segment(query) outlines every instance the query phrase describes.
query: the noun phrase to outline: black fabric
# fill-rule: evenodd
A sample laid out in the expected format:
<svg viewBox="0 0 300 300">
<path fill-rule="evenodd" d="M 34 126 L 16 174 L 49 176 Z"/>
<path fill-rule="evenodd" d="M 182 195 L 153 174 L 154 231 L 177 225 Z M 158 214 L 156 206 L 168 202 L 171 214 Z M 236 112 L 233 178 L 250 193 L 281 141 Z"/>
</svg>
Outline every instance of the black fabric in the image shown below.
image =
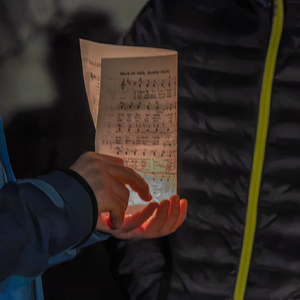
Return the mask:
<svg viewBox="0 0 300 300">
<path fill-rule="evenodd" d="M 174 234 L 162 240 L 143 241 L 135 248 L 133 242 L 120 242 L 111 258 L 119 261 L 119 265 L 113 265 L 121 283 L 127 290 L 129 299 L 233 299 L 243 237 L 258 114 L 258 110 L 264 65 L 270 37 L 274 2 L 270 0 L 205 0 L 197 1 L 175 0 L 152 0 L 142 11 L 124 38 L 124 44 L 130 45 L 160 47 L 177 50 L 179 55 L 178 94 L 178 194 L 190 201 L 186 222 Z M 300 299 L 300 254 L 299 250 L 300 218 L 299 206 L 300 200 L 300 117 L 300 38 L 300 2 L 288 0 L 284 2 L 284 27 L 277 60 L 272 94 L 269 129 L 258 208 L 257 227 L 245 298 L 249 300 L 274 299 Z M 143 264 L 143 270 L 126 265 L 129 258 L 133 266 Z M 161 265 L 155 268 L 158 255 Z"/>
<path fill-rule="evenodd" d="M 127 299 L 134 299 L 137 295 L 142 299 L 166 299 L 168 289 L 170 282 L 171 254 L 166 237 L 161 239 L 147 240 L 138 240 L 129 242 L 125 241 L 121 241 L 114 239 L 110 239 L 105 242 L 105 245 L 110 257 L 110 262 L 112 274 L 119 284 L 122 289 L 123 293 Z"/>
<path fill-rule="evenodd" d="M 94 193 L 92 189 L 85 179 L 77 173 L 70 169 L 59 169 L 68 175 L 72 177 L 78 181 L 86 191 L 89 195 L 90 197 L 93 209 L 93 221 L 92 225 L 91 232 L 80 244 L 75 247 L 74 248 L 78 247 L 86 243 L 89 239 L 93 233 L 96 228 L 97 223 L 98 219 L 98 206 L 96 198 Z"/>
</svg>

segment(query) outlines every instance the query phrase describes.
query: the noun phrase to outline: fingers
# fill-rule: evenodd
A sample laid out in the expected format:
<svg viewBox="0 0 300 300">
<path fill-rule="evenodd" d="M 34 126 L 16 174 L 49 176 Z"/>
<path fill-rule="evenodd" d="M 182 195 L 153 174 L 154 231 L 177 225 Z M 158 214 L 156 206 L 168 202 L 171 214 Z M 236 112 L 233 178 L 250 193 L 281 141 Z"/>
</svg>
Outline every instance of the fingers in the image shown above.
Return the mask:
<svg viewBox="0 0 300 300">
<path fill-rule="evenodd" d="M 161 201 L 156 213 L 155 217 L 150 220 L 149 222 L 146 230 L 148 231 L 149 237 L 153 237 L 159 235 L 158 232 L 160 232 L 162 228 L 166 222 L 168 218 L 168 214 L 170 203 L 170 201 L 166 200 L 162 200 L 164 201 Z"/>
<path fill-rule="evenodd" d="M 119 205 L 115 205 L 112 209 L 109 210 L 110 213 L 109 220 L 112 226 L 111 225 L 111 229 L 116 229 L 120 228 L 124 220 L 125 214 L 125 212 L 127 205 L 125 206 L 122 200 L 123 199 L 117 199 L 117 195 L 114 200 L 118 200 L 119 204 L 118 202 Z"/>
<path fill-rule="evenodd" d="M 122 227 L 123 230 L 126 231 L 130 231 L 141 226 L 142 226 L 142 224 L 150 218 L 159 205 L 157 202 L 151 202 L 142 210 L 137 212 L 131 216 L 126 218 Z"/>
<path fill-rule="evenodd" d="M 117 229 L 122 225 L 124 219 L 125 211 L 127 207 L 129 198 L 129 191 L 123 184 L 127 184 L 140 195 L 141 199 L 147 201 L 151 201 L 152 197 L 150 193 L 148 184 L 144 180 L 143 178 L 131 169 L 120 165 L 114 164 L 110 164 L 107 168 L 107 174 L 116 181 L 114 184 L 110 184 L 116 197 L 110 204 L 112 207 L 108 211 L 110 212 L 110 216 L 109 220 L 112 226 L 112 228 Z M 131 226 L 137 227 L 135 224 L 141 220 L 145 221 L 148 219 L 155 209 L 153 205 L 152 205 L 145 210 L 145 214 L 140 214 L 140 218 L 135 217 L 134 221 Z M 145 219 L 144 219 L 148 212 L 150 215 Z M 115 203 L 120 205 L 112 205 Z"/>
<path fill-rule="evenodd" d="M 170 198 L 171 205 L 170 203 L 169 215 L 168 219 L 164 226 L 164 230 L 163 235 L 168 234 L 173 232 L 182 224 L 186 217 L 187 211 L 187 206 L 188 204 L 186 199 L 180 199 L 178 195 L 175 195 Z"/>
<path fill-rule="evenodd" d="M 179 227 L 179 225 L 180 227 L 186 218 L 188 206 L 188 201 L 185 199 L 181 199 L 180 202 L 180 214 L 176 224 L 175 223 L 175 228 L 176 228 L 175 230 Z"/>
<path fill-rule="evenodd" d="M 110 221 L 113 228 L 119 228 L 124 220 L 125 211 L 127 207 L 129 198 L 129 192 L 126 186 L 127 184 L 140 195 L 141 199 L 148 201 L 152 200 L 148 185 L 143 178 L 130 168 L 124 166 L 123 160 L 119 158 L 106 155 L 99 154 L 92 152 L 86 152 L 69 168 L 76 172 L 84 178 L 91 187 L 97 199 L 98 209 L 99 213 L 104 212 L 110 212 Z"/>
<path fill-rule="evenodd" d="M 150 193 L 148 184 L 146 182 L 142 177 L 130 168 L 117 165 L 111 164 L 107 170 L 108 174 L 118 180 L 124 184 L 128 184 L 133 190 L 137 192 L 142 200 L 147 201 L 151 201 L 152 197 Z"/>
<path fill-rule="evenodd" d="M 127 239 L 140 237 L 145 238 L 143 235 L 143 229 L 142 225 L 150 218 L 159 205 L 159 203 L 155 202 L 151 202 L 142 210 L 137 212 L 132 215 L 126 217 L 120 228 L 115 228 L 111 222 L 110 216 L 106 215 L 100 215 L 98 219 L 97 225 L 96 229 L 105 232 L 110 233 L 116 237 L 122 239 Z"/>
<path fill-rule="evenodd" d="M 134 239 L 157 238 L 167 235 L 175 231 L 182 224 L 186 217 L 188 204 L 186 199 L 180 199 L 176 194 L 168 200 L 164 200 L 159 204 L 155 202 L 150 203 L 141 211 L 137 212 L 131 216 L 125 218 L 125 219 L 121 226 L 117 229 L 113 230 L 111 223 L 108 216 L 99 217 L 97 227 L 97 229 L 111 234 L 117 238 L 124 239 Z M 156 208 L 157 210 L 154 217 L 152 215 Z"/>
<path fill-rule="evenodd" d="M 101 154 L 96 154 L 99 155 L 99 159 L 100 158 L 104 161 L 105 161 L 109 163 L 120 165 L 120 166 L 124 166 L 124 162 L 121 158 L 107 155 Z"/>
<path fill-rule="evenodd" d="M 128 204 L 129 196 L 129 190 L 120 182 L 112 177 L 106 174 L 102 174 L 102 179 L 105 185 L 96 195 L 97 198 L 101 199 L 101 203 L 100 212 L 109 212 L 110 214 L 109 220 L 111 224 L 111 228 L 119 228 L 123 222 L 126 209 Z"/>
<path fill-rule="evenodd" d="M 180 200 L 180 197 L 177 195 L 175 195 L 170 198 L 169 202 L 168 200 L 163 200 L 169 203 L 169 205 L 162 201 L 160 207 L 158 208 L 156 216 L 150 221 L 145 231 L 148 232 L 148 238 L 157 237 L 161 237 L 172 233 L 182 224 L 186 217 L 187 209 L 187 200 L 185 199 Z"/>
<path fill-rule="evenodd" d="M 170 198 L 170 204 L 168 218 L 164 226 L 164 232 L 170 233 L 173 232 L 174 229 L 177 223 L 178 219 L 180 215 L 180 197 L 177 195 L 175 195 Z"/>
</svg>

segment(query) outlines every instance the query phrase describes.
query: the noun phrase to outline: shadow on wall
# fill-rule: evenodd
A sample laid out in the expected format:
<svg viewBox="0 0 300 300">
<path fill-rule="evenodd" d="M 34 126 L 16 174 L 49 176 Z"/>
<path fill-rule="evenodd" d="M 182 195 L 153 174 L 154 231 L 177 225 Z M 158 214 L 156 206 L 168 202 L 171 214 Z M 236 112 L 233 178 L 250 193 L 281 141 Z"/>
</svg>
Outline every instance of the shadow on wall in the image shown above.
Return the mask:
<svg viewBox="0 0 300 300">
<path fill-rule="evenodd" d="M 29 111 L 20 112 L 15 115 L 5 129 L 10 157 L 13 169 L 17 178 L 34 177 L 57 168 L 67 168 L 85 151 L 94 150 L 94 127 L 89 111 L 82 75 L 81 62 L 79 44 L 79 38 L 82 38 L 105 43 L 116 43 L 121 35 L 113 25 L 107 15 L 85 11 L 72 16 L 64 27 L 59 29 L 54 26 L 44 29 L 48 38 L 50 50 L 48 60 L 49 70 L 55 80 L 58 97 L 51 108 L 36 108 Z M 46 300 L 53 299 L 57 300 L 80 299 L 112 299 L 116 300 L 124 298 L 119 288 L 110 275 L 107 255 L 102 244 L 98 243 L 82 250 L 80 254 L 72 261 L 54 267 L 45 272 L 43 278 Z"/>
<path fill-rule="evenodd" d="M 83 80 L 79 44 L 79 38 L 83 38 L 106 43 L 116 43 L 120 37 L 120 33 L 115 28 L 107 15 L 90 12 L 82 12 L 70 17 L 68 24 L 58 30 L 55 26 L 45 29 L 49 46 L 48 69 L 55 82 L 57 98 L 51 108 L 37 108 L 27 111 L 20 112 L 15 115 L 5 129 L 11 161 L 15 174 L 17 178 L 33 177 L 50 171 L 56 168 L 68 168 L 83 152 L 94 149 L 94 129 L 90 115 Z"/>
</svg>

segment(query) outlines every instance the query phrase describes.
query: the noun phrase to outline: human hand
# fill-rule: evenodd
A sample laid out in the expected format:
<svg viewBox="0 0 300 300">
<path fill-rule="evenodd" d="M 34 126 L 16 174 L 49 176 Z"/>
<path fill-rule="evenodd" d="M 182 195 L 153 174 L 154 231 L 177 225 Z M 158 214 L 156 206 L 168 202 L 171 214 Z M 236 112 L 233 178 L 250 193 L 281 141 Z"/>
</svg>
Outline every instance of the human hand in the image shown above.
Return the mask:
<svg viewBox="0 0 300 300">
<path fill-rule="evenodd" d="M 97 230 L 108 233 L 119 239 L 134 239 L 157 238 L 167 235 L 175 231 L 182 224 L 185 219 L 187 211 L 187 199 L 180 199 L 179 195 L 174 195 L 168 200 L 164 200 L 159 203 L 153 202 L 149 203 L 143 210 L 139 211 L 132 215 L 126 216 L 122 225 L 117 229 L 112 229 L 108 216 L 99 216 L 96 228 Z M 155 210 L 157 210 L 154 216 L 151 216 Z"/>
<path fill-rule="evenodd" d="M 123 160 L 119 158 L 100 154 L 92 152 L 87 152 L 80 156 L 70 169 L 76 172 L 84 178 L 93 190 L 98 204 L 98 213 L 106 212 L 110 212 L 109 221 L 115 229 L 119 228 L 123 222 L 129 198 L 129 191 L 125 185 L 128 184 L 133 190 L 137 192 L 142 200 L 149 201 L 152 199 L 148 185 L 143 178 L 131 169 L 124 166 Z"/>
</svg>

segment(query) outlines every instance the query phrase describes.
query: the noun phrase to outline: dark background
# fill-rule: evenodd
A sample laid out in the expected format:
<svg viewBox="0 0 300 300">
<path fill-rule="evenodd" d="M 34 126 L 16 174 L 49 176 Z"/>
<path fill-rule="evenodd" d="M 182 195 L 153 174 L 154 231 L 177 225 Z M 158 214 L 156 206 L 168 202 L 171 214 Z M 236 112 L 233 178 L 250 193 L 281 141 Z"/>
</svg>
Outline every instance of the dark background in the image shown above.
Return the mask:
<svg viewBox="0 0 300 300">
<path fill-rule="evenodd" d="M 137 0 L 133 1 L 112 0 L 108 1 L 80 0 L 0 0 L 0 115 L 4 124 L 10 159 L 16 178 L 36 177 L 57 168 L 67 168 L 85 151 L 94 150 L 94 136 L 95 132 L 90 113 L 83 83 L 79 44 L 79 37 L 95 41 L 114 44 L 120 42 L 124 33 L 146 1 Z M 78 256 L 73 260 L 47 270 L 43 276 L 45 299 L 65 300 L 72 299 L 126 299 L 110 273 L 105 243 L 98 243 L 82 250 Z"/>
</svg>

